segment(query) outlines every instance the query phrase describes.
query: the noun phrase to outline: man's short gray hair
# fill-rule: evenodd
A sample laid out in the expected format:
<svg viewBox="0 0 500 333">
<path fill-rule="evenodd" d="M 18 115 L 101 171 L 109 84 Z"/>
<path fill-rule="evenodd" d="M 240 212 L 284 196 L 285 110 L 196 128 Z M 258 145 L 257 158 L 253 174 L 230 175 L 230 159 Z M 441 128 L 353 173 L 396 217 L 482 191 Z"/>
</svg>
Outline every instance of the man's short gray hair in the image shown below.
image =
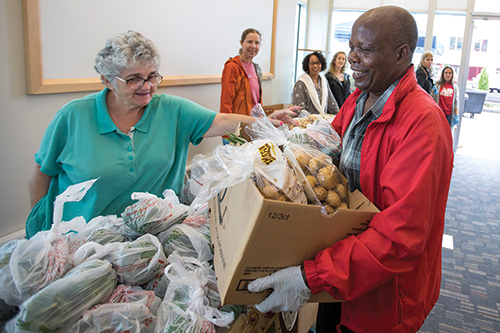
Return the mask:
<svg viewBox="0 0 500 333">
<path fill-rule="evenodd" d="M 152 65 L 157 69 L 159 68 L 161 61 L 159 50 L 151 40 L 145 37 L 140 33 L 129 30 L 128 32 L 115 35 L 107 40 L 103 49 L 97 54 L 94 67 L 97 72 L 102 75 L 114 85 L 117 77 L 125 67 L 139 63 L 143 63 Z"/>
</svg>

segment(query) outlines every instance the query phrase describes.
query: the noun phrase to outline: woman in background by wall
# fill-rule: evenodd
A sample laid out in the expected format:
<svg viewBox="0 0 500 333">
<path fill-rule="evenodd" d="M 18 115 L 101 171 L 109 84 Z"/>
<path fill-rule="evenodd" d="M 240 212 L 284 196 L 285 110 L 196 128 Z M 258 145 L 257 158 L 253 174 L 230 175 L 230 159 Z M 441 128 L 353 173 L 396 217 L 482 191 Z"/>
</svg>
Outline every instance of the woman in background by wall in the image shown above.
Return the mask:
<svg viewBox="0 0 500 333">
<path fill-rule="evenodd" d="M 249 115 L 252 108 L 257 104 L 262 102 L 262 71 L 258 64 L 252 62 L 259 52 L 261 44 L 261 36 L 260 32 L 252 28 L 248 28 L 242 33 L 240 42 L 241 46 L 238 55 L 226 61 L 223 71 L 221 81 L 221 92 L 220 113 L 231 113 Z"/>
<path fill-rule="evenodd" d="M 294 87 L 292 95 L 292 103 L 297 106 L 298 106 L 312 114 L 338 114 L 339 108 L 329 87 L 328 82 L 324 75 L 320 73 L 326 68 L 326 58 L 319 52 L 313 52 L 306 56 L 302 63 L 303 69 L 305 73 L 300 76 L 299 77 Z"/>
<path fill-rule="evenodd" d="M 432 96 L 436 96 L 434 95 L 438 93 L 434 83 L 433 79 L 431 75 L 431 71 L 433 63 L 433 54 L 427 51 L 422 54 L 420 63 L 416 71 L 417 82 L 426 92 Z"/>
<path fill-rule="evenodd" d="M 346 99 L 350 94 L 350 80 L 349 75 L 345 73 L 346 61 L 346 54 L 342 51 L 338 51 L 333 57 L 328 71 L 325 76 L 328 81 L 331 90 L 337 103 L 339 108 L 341 107 Z"/>
<path fill-rule="evenodd" d="M 442 71 L 440 80 L 437 83 L 437 87 L 438 93 L 436 96 L 436 101 L 441 109 L 445 115 L 451 128 L 452 124 L 452 120 L 453 116 L 458 117 L 458 88 L 454 81 L 454 72 L 452 68 L 446 65 Z"/>
</svg>

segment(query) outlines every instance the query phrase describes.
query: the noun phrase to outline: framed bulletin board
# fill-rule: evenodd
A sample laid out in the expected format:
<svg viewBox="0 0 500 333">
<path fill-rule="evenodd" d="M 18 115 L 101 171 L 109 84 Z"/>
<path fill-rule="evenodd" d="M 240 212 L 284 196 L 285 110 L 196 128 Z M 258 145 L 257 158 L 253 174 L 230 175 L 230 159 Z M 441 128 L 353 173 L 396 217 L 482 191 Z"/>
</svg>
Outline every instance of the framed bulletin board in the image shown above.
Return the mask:
<svg viewBox="0 0 500 333">
<path fill-rule="evenodd" d="M 255 28 L 262 33 L 262 43 L 260 51 L 255 61 L 262 67 L 265 80 L 274 79 L 276 20 L 278 0 L 255 0 L 250 3 L 244 0 L 218 0 L 214 1 L 198 0 L 145 0 L 139 2 L 135 0 L 92 0 L 78 1 L 56 0 L 23 0 L 23 12 L 26 78 L 28 94 L 44 94 L 101 90 L 103 86 L 98 75 L 93 68 L 95 56 L 104 45 L 106 40 L 116 34 L 132 30 L 138 31 L 155 42 L 162 56 L 162 64 L 159 70 L 164 79 L 160 86 L 173 86 L 207 84 L 220 82 L 222 70 L 226 60 L 238 53 L 240 39 L 242 31 L 250 27 Z"/>
</svg>

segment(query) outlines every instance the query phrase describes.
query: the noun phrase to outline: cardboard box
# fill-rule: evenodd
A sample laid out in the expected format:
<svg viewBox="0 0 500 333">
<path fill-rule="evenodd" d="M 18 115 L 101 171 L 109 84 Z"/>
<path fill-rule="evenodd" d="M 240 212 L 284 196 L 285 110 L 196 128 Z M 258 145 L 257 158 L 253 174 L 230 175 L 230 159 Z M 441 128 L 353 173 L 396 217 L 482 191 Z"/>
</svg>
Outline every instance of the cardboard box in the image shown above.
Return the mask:
<svg viewBox="0 0 500 333">
<path fill-rule="evenodd" d="M 293 104 L 283 103 L 284 104 L 279 104 L 264 106 L 263 107 L 264 112 L 268 115 L 274 111 L 277 110 L 285 109 L 293 106 Z"/>
<path fill-rule="evenodd" d="M 219 292 L 223 304 L 257 304 L 266 298 L 271 291 L 253 293 L 247 290 L 247 285 L 253 280 L 290 266 L 300 265 L 303 261 L 313 259 L 318 252 L 330 246 L 335 242 L 348 236 L 364 231 L 373 217 L 379 210 L 358 191 L 349 194 L 349 209 L 338 211 L 330 217 L 322 215 L 319 206 L 298 204 L 264 199 L 252 180 L 248 179 L 221 192 L 208 203 L 211 212 L 210 225 L 211 236 L 214 247 L 214 264 Z M 336 302 L 327 292 L 311 296 L 310 302 Z"/>
</svg>

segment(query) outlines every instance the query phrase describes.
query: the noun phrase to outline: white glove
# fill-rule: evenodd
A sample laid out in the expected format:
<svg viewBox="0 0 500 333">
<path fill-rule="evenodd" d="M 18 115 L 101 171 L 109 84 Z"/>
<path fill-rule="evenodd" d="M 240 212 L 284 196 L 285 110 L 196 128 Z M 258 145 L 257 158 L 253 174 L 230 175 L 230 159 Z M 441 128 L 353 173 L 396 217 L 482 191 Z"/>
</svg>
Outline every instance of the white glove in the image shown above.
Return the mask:
<svg viewBox="0 0 500 333">
<path fill-rule="evenodd" d="M 261 312 L 266 313 L 270 311 L 277 313 L 281 311 L 296 311 L 306 304 L 311 295 L 311 291 L 307 286 L 302 275 L 300 266 L 292 266 L 278 271 L 268 276 L 254 280 L 248 286 L 248 290 L 255 292 L 259 292 L 268 289 L 275 289 L 264 301 L 254 306 Z"/>
</svg>

